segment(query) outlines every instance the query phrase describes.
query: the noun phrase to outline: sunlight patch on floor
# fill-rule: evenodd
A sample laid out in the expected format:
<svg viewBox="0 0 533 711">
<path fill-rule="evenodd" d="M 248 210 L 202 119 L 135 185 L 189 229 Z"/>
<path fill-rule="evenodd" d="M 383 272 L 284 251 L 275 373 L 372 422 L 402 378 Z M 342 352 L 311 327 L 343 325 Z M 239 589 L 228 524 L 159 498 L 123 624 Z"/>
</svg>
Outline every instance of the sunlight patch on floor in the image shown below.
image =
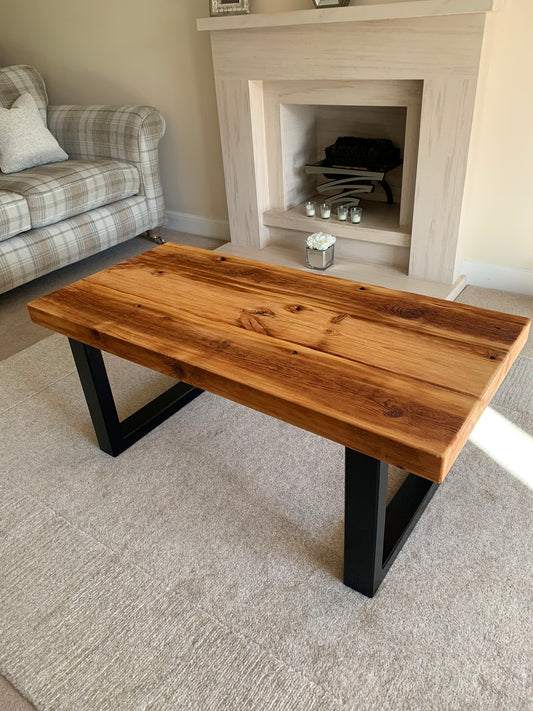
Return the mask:
<svg viewBox="0 0 533 711">
<path fill-rule="evenodd" d="M 487 408 L 478 422 L 470 437 L 470 441 L 489 456 L 501 466 L 533 490 L 533 438 L 500 414 L 492 408 Z"/>
</svg>

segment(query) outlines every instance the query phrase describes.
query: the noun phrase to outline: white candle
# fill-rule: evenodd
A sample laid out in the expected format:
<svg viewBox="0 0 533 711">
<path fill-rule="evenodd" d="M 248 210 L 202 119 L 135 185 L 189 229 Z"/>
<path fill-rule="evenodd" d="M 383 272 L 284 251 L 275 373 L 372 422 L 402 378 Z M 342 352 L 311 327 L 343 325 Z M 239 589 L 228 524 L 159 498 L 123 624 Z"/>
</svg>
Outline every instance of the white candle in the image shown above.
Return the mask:
<svg viewBox="0 0 533 711">
<path fill-rule="evenodd" d="M 326 203 L 322 203 L 320 207 L 320 214 L 323 219 L 329 219 L 331 214 L 331 206 Z"/>
<path fill-rule="evenodd" d="M 354 207 L 350 209 L 350 219 L 352 223 L 360 223 L 361 221 L 362 212 L 362 208 L 358 207 Z"/>
<path fill-rule="evenodd" d="M 342 221 L 346 221 L 348 214 L 348 207 L 344 205 L 339 205 L 337 209 L 337 215 L 339 220 Z"/>
<path fill-rule="evenodd" d="M 314 217 L 316 213 L 316 211 L 315 202 L 311 201 L 307 201 L 309 202 L 306 202 L 306 215 L 310 217 Z"/>
</svg>

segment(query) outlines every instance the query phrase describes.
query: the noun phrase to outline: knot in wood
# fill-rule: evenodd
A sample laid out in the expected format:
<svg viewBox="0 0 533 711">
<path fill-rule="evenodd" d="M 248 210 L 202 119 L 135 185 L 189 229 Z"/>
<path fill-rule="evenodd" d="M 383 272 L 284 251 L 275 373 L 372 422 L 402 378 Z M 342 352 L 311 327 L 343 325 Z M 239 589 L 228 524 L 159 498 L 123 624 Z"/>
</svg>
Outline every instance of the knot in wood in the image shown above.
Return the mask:
<svg viewBox="0 0 533 711">
<path fill-rule="evenodd" d="M 266 335 L 269 335 L 268 331 L 262 322 L 253 314 L 243 312 L 239 320 L 240 325 L 247 330 L 252 331 Z"/>
<path fill-rule="evenodd" d="M 336 324 L 341 322 L 350 316 L 349 315 L 348 313 L 341 313 L 331 319 L 331 323 L 335 323 Z"/>
<path fill-rule="evenodd" d="M 410 320 L 414 320 L 422 318 L 424 316 L 424 312 L 422 309 L 412 308 L 402 305 L 398 305 L 394 304 L 390 309 L 391 312 L 398 317 Z"/>
<path fill-rule="evenodd" d="M 299 305 L 291 304 L 292 305 L 288 305 L 287 308 L 289 311 L 293 313 L 302 311 L 303 309 L 303 307 Z"/>
<path fill-rule="evenodd" d="M 260 315 L 275 316 L 275 314 L 270 308 L 266 307 L 258 307 L 260 308 L 250 309 L 244 309 L 244 311 L 243 312 L 248 314 L 255 315 Z"/>
<path fill-rule="evenodd" d="M 385 416 L 392 418 L 398 418 L 402 417 L 404 413 L 402 409 L 399 407 L 386 405 L 384 408 L 384 412 Z"/>
<path fill-rule="evenodd" d="M 221 341 L 217 339 L 212 339 L 207 343 L 209 350 L 220 352 L 224 351 L 230 347 L 230 343 L 226 340 Z"/>
</svg>

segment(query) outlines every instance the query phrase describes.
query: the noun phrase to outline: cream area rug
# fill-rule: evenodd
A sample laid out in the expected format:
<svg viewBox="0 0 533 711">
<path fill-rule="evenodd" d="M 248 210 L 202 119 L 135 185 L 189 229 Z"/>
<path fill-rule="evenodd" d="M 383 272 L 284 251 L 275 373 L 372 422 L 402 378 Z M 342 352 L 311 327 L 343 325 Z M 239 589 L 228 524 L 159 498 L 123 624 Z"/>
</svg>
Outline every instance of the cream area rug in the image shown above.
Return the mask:
<svg viewBox="0 0 533 711">
<path fill-rule="evenodd" d="M 0 573 L 0 670 L 36 708 L 45 711 L 343 711 L 531 710 L 531 555 L 532 493 L 527 481 L 532 465 L 532 359 L 520 357 L 373 599 L 368 599 L 342 585 L 343 489 L 343 447 L 207 393 L 199 397 L 115 460 L 98 449 L 66 339 L 55 335 L 0 363 Z M 167 379 L 114 358 L 106 359 L 122 417 L 168 386 Z"/>
</svg>

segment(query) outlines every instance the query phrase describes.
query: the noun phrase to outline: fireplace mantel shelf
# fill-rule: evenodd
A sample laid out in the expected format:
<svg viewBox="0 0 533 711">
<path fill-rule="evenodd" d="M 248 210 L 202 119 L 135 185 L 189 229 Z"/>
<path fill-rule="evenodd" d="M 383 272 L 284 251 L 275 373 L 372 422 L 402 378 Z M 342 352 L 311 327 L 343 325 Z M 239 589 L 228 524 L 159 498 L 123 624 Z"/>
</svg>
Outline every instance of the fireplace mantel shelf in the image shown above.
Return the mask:
<svg viewBox="0 0 533 711">
<path fill-rule="evenodd" d="M 262 14 L 223 16 L 197 19 L 197 29 L 201 31 L 212 31 L 278 27 L 311 24 L 322 24 L 380 20 L 386 20 L 480 13 L 486 13 L 498 10 L 502 0 L 407 0 L 403 2 L 367 6 L 356 6 L 303 10 Z"/>
</svg>

